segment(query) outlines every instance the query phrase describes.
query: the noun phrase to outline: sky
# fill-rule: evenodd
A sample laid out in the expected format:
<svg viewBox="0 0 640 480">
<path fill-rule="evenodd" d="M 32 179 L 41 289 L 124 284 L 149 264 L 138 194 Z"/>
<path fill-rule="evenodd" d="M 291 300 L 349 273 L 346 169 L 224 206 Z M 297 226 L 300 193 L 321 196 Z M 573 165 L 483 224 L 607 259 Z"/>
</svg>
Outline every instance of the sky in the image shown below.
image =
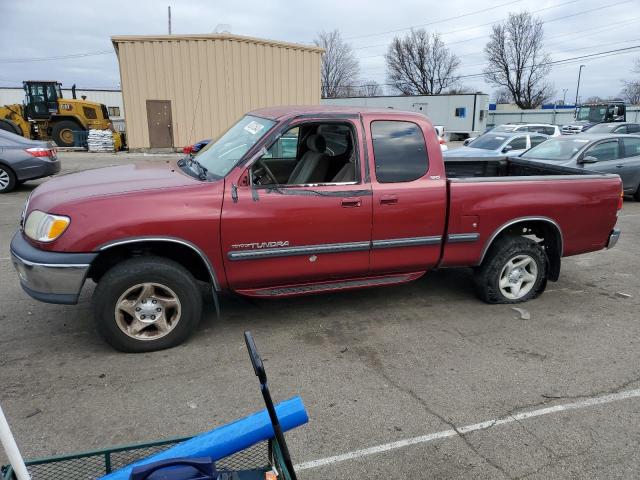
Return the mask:
<svg viewBox="0 0 640 480">
<path fill-rule="evenodd" d="M 117 60 L 110 38 L 114 34 L 167 34 L 167 4 L 172 7 L 172 30 L 174 34 L 211 33 L 220 27 L 235 34 L 300 43 L 311 43 L 318 31 L 338 29 L 353 48 L 360 63 L 360 82 L 374 80 L 382 84 L 387 83 L 384 54 L 389 43 L 394 37 L 406 34 L 411 27 L 423 27 L 430 32 L 439 32 L 449 48 L 462 62 L 458 73 L 466 87 L 492 94 L 497 89 L 487 84 L 480 75 L 486 63 L 483 50 L 493 23 L 503 21 L 510 12 L 528 10 L 545 22 L 544 43 L 553 60 L 561 60 L 640 45 L 640 0 L 485 0 L 415 1 L 406 0 L 380 1 L 347 0 L 246 2 L 242 1 L 186 0 L 157 1 L 143 0 L 66 0 L 49 1 L 41 0 L 0 0 L 0 46 L 0 86 L 20 86 L 23 79 L 60 80 L 66 88 L 75 83 L 80 88 L 118 88 L 120 80 Z M 584 64 L 580 89 L 580 98 L 617 96 L 622 88 L 622 81 L 631 79 L 634 60 L 640 58 L 640 47 L 620 54 L 574 60 L 553 67 L 549 79 L 554 85 L 557 98 L 572 102 L 575 96 L 579 65 Z"/>
</svg>

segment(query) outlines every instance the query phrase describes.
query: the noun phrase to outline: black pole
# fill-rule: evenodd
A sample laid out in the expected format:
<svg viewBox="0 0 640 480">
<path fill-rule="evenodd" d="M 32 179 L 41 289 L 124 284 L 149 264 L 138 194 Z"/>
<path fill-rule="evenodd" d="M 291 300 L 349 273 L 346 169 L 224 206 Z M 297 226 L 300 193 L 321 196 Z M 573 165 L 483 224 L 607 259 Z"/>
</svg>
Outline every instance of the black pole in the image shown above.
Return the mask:
<svg viewBox="0 0 640 480">
<path fill-rule="evenodd" d="M 580 65 L 579 69 L 579 73 L 576 91 L 576 96 L 574 105 L 575 109 L 575 114 L 577 114 L 578 104 L 578 99 L 579 89 L 580 85 L 581 71 L 584 66 L 585 65 Z"/>
</svg>

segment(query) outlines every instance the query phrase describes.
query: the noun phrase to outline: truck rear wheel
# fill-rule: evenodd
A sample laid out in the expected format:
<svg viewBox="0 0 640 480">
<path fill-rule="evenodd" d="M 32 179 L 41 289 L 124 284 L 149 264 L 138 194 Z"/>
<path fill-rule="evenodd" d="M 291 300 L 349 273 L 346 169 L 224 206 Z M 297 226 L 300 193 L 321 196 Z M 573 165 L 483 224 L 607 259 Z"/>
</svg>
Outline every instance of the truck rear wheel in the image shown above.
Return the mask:
<svg viewBox="0 0 640 480">
<path fill-rule="evenodd" d="M 545 251 L 536 241 L 520 236 L 509 236 L 497 240 L 490 248 L 482 264 L 475 273 L 475 283 L 478 296 L 487 303 L 518 303 L 527 301 L 541 294 L 546 287 L 548 262 Z"/>
<path fill-rule="evenodd" d="M 54 124 L 52 128 L 52 137 L 55 143 L 60 147 L 70 147 L 74 146 L 73 131 L 84 131 L 85 129 L 76 122 L 69 120 L 62 120 Z"/>
<path fill-rule="evenodd" d="M 192 275 L 183 267 L 177 263 L 161 257 L 146 256 L 129 259 L 113 267 L 100 279 L 93 296 L 94 313 L 98 331 L 105 340 L 117 350 L 133 353 L 153 351 L 174 347 L 184 342 L 194 331 L 200 320 L 202 308 L 202 298 L 200 290 Z"/>
</svg>

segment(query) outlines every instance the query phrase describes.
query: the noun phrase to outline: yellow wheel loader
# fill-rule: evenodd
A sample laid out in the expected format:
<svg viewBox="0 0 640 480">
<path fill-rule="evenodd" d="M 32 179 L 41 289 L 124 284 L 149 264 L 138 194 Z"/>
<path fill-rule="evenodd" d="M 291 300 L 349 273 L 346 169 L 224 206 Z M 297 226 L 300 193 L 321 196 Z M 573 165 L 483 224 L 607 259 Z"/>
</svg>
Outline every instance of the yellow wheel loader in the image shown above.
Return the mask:
<svg viewBox="0 0 640 480">
<path fill-rule="evenodd" d="M 75 84 L 72 88 L 73 94 L 73 99 L 66 99 L 62 97 L 61 83 L 54 81 L 24 81 L 23 85 L 25 92 L 25 100 L 23 104 L 17 104 L 0 106 L 0 130 L 5 130 L 28 138 L 45 140 L 52 139 L 58 146 L 65 147 L 74 146 L 73 131 L 86 131 L 90 129 L 113 130 L 115 149 L 120 150 L 122 146 L 122 139 L 119 133 L 115 131 L 109 117 L 107 107 L 103 104 L 75 98 Z"/>
</svg>

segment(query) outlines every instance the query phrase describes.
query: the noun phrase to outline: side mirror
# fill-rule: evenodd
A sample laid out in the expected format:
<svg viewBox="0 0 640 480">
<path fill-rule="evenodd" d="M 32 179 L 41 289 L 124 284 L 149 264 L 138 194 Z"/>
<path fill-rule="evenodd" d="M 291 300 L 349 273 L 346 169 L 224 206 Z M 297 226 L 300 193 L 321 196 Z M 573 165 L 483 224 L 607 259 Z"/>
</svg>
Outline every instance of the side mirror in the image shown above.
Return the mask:
<svg viewBox="0 0 640 480">
<path fill-rule="evenodd" d="M 510 145 L 505 146 L 502 150 L 502 153 L 506 153 L 512 150 L 514 148 Z"/>
<path fill-rule="evenodd" d="M 590 164 L 591 163 L 595 163 L 599 160 L 595 157 L 591 156 L 586 156 L 582 158 L 580 163 Z"/>
</svg>

